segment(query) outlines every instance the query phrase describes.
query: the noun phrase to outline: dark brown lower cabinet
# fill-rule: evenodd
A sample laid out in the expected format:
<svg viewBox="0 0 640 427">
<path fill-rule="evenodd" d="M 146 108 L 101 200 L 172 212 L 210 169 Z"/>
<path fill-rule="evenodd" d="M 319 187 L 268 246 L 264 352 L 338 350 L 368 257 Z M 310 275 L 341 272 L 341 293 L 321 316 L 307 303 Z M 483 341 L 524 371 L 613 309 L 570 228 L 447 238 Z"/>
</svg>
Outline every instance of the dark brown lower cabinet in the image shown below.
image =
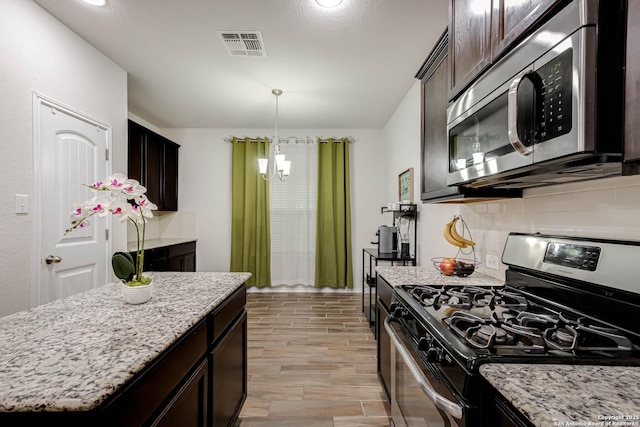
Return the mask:
<svg viewBox="0 0 640 427">
<path fill-rule="evenodd" d="M 177 244 L 144 250 L 144 271 L 167 271 L 196 272 L 196 241 Z M 130 252 L 135 261 L 136 259 L 136 252 Z"/>
<path fill-rule="evenodd" d="M 167 349 L 98 407 L 90 411 L 68 412 L 0 412 L 0 426 L 7 427 L 33 425 L 64 425 L 68 427 L 146 426 L 161 427 L 227 427 L 235 424 L 247 395 L 247 336 L 246 289 L 243 285 Z"/>
<path fill-rule="evenodd" d="M 158 427 L 173 427 L 177 426 L 186 427 L 203 427 L 208 426 L 209 405 L 207 404 L 208 398 L 208 385 L 209 377 L 208 372 L 209 362 L 205 359 L 158 417 L 151 425 Z"/>
<path fill-rule="evenodd" d="M 377 352 L 377 364 L 378 376 L 388 399 L 390 398 L 391 384 L 391 340 L 384 326 L 384 322 L 389 315 L 393 289 L 382 277 L 378 276 L 377 280 L 378 292 L 378 300 L 376 306 L 376 318 L 379 322 L 379 327 L 376 328 Z"/>
<path fill-rule="evenodd" d="M 211 355 L 212 382 L 211 386 L 212 396 L 212 426 L 231 426 L 238 416 L 247 395 L 247 351 L 245 343 L 247 342 L 247 317 L 245 313 L 235 324 L 230 331 L 214 349 Z"/>
</svg>

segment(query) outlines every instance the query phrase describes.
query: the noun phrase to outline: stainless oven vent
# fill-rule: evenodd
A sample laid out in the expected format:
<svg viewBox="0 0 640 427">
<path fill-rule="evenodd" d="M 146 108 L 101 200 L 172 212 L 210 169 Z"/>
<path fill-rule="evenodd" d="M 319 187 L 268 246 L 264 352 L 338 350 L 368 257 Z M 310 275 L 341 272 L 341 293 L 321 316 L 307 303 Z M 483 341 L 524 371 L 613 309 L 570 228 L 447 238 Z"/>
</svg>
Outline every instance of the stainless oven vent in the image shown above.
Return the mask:
<svg viewBox="0 0 640 427">
<path fill-rule="evenodd" d="M 230 56 L 253 57 L 265 57 L 267 56 L 262 37 L 260 32 L 256 31 L 216 31 L 219 37 Z"/>
</svg>

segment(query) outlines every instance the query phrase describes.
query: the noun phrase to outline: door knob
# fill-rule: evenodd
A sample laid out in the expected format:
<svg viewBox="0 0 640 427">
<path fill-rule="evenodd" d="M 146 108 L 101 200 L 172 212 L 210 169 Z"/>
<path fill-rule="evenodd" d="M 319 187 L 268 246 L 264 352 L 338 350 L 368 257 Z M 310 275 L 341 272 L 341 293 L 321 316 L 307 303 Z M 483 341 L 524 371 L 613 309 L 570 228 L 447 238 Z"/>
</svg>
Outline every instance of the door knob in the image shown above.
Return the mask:
<svg viewBox="0 0 640 427">
<path fill-rule="evenodd" d="M 60 263 L 61 261 L 61 257 L 56 256 L 52 255 L 50 255 L 45 258 L 45 262 L 48 264 L 53 264 Z"/>
</svg>

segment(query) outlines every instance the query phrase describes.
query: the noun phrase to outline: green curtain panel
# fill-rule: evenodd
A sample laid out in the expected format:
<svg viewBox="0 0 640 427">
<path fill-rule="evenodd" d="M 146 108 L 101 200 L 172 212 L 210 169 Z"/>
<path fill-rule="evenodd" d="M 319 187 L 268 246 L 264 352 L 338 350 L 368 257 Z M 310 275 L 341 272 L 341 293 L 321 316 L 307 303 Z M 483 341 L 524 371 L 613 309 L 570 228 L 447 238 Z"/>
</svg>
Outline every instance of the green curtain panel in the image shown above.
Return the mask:
<svg viewBox="0 0 640 427">
<path fill-rule="evenodd" d="M 269 183 L 259 175 L 257 158 L 269 156 L 269 140 L 261 138 L 253 139 L 243 139 L 233 138 L 232 161 L 232 213 L 231 236 L 231 255 L 230 272 L 250 272 L 253 276 L 247 281 L 247 286 L 266 287 L 271 286 L 271 274 L 270 270 L 271 262 Z"/>
<path fill-rule="evenodd" d="M 315 287 L 353 288 L 351 229 L 350 196 L 349 163 L 349 142 L 347 138 L 337 139 L 318 140 L 318 174 L 317 207 L 316 259 L 315 268 Z"/>
</svg>

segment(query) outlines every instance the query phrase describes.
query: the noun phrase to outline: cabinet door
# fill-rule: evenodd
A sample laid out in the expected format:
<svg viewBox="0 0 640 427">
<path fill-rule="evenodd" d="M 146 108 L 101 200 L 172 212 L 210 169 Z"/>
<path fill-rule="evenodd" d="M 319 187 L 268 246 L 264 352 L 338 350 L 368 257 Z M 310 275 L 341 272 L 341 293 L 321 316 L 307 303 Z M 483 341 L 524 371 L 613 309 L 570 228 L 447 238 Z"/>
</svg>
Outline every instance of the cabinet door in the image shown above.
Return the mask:
<svg viewBox="0 0 640 427">
<path fill-rule="evenodd" d="M 195 272 L 196 270 L 196 253 L 195 252 L 188 254 L 184 255 L 183 267 L 183 271 L 188 272 Z"/>
<path fill-rule="evenodd" d="M 159 135 L 147 132 L 145 146 L 145 170 L 144 174 L 145 178 L 143 185 L 147 188 L 147 195 L 148 199 L 157 205 L 159 210 L 164 210 L 164 202 L 162 196 L 162 188 L 163 184 L 162 177 L 162 172 L 164 160 L 164 143 Z"/>
<path fill-rule="evenodd" d="M 558 4 L 562 0 L 493 0 L 491 47 L 492 60 L 497 59 L 504 51 L 529 32 L 554 6 Z"/>
<path fill-rule="evenodd" d="M 179 145 L 167 140 L 164 146 L 164 160 L 163 183 L 163 193 L 162 198 L 164 211 L 178 211 L 178 151 Z"/>
<path fill-rule="evenodd" d="M 448 166 L 449 162 L 447 128 L 447 85 L 448 63 L 446 55 L 433 73 L 423 81 L 422 88 L 422 194 L 422 199 L 428 199 L 432 194 L 436 197 L 456 193 L 456 188 L 447 186 Z"/>
<path fill-rule="evenodd" d="M 157 205 L 159 211 L 178 211 L 178 153 L 179 145 L 144 127 L 129 120 L 128 176 L 137 180 L 147 188 L 147 196 L 149 200 Z"/>
<path fill-rule="evenodd" d="M 196 242 L 194 241 L 170 246 L 168 247 L 167 266 L 168 271 L 195 271 L 195 264 Z"/>
<path fill-rule="evenodd" d="M 384 326 L 384 322 L 389 314 L 380 301 L 378 301 L 376 305 L 376 319 L 380 320 L 379 326 L 377 329 L 377 366 L 379 378 L 388 399 L 390 399 L 391 383 L 391 340 Z"/>
<path fill-rule="evenodd" d="M 636 42 L 640 39 L 640 3 L 636 1 L 628 1 L 627 22 L 626 64 L 625 77 L 625 111 L 624 162 L 634 162 L 633 167 L 626 171 L 625 174 L 640 174 L 640 127 L 637 123 L 638 110 L 640 106 L 640 43 Z"/>
<path fill-rule="evenodd" d="M 247 362 L 247 316 L 245 312 L 213 351 L 211 356 L 212 364 L 212 387 L 211 400 L 212 408 L 211 412 L 212 418 L 210 425 L 215 427 L 222 426 L 231 426 L 238 416 L 247 395 L 247 378 L 246 374 Z"/>
<path fill-rule="evenodd" d="M 491 11 L 492 9 L 491 0 L 450 0 L 449 13 L 449 54 L 451 69 L 450 89 L 449 98 L 452 99 L 457 95 L 490 63 L 491 57 L 490 51 L 491 47 L 490 42 Z"/>
<path fill-rule="evenodd" d="M 128 125 L 128 177 L 137 180 L 141 183 L 144 183 L 143 175 L 144 165 L 144 155 L 143 150 L 145 138 L 144 128 L 136 123 L 129 120 Z"/>
<path fill-rule="evenodd" d="M 207 394 L 208 386 L 208 361 L 205 359 L 178 392 L 156 420 L 151 425 L 154 427 L 171 427 L 175 426 L 188 427 L 206 427 L 208 420 L 208 398 Z"/>
<path fill-rule="evenodd" d="M 181 272 L 185 271 L 184 266 L 184 256 L 175 256 L 167 259 L 167 271 L 174 271 Z"/>
<path fill-rule="evenodd" d="M 161 248 L 150 249 L 144 251 L 144 271 L 167 271 L 167 266 L 166 249 L 161 247 Z M 134 262 L 137 262 L 137 256 L 136 252 L 131 252 L 132 257 L 134 258 Z"/>
</svg>

